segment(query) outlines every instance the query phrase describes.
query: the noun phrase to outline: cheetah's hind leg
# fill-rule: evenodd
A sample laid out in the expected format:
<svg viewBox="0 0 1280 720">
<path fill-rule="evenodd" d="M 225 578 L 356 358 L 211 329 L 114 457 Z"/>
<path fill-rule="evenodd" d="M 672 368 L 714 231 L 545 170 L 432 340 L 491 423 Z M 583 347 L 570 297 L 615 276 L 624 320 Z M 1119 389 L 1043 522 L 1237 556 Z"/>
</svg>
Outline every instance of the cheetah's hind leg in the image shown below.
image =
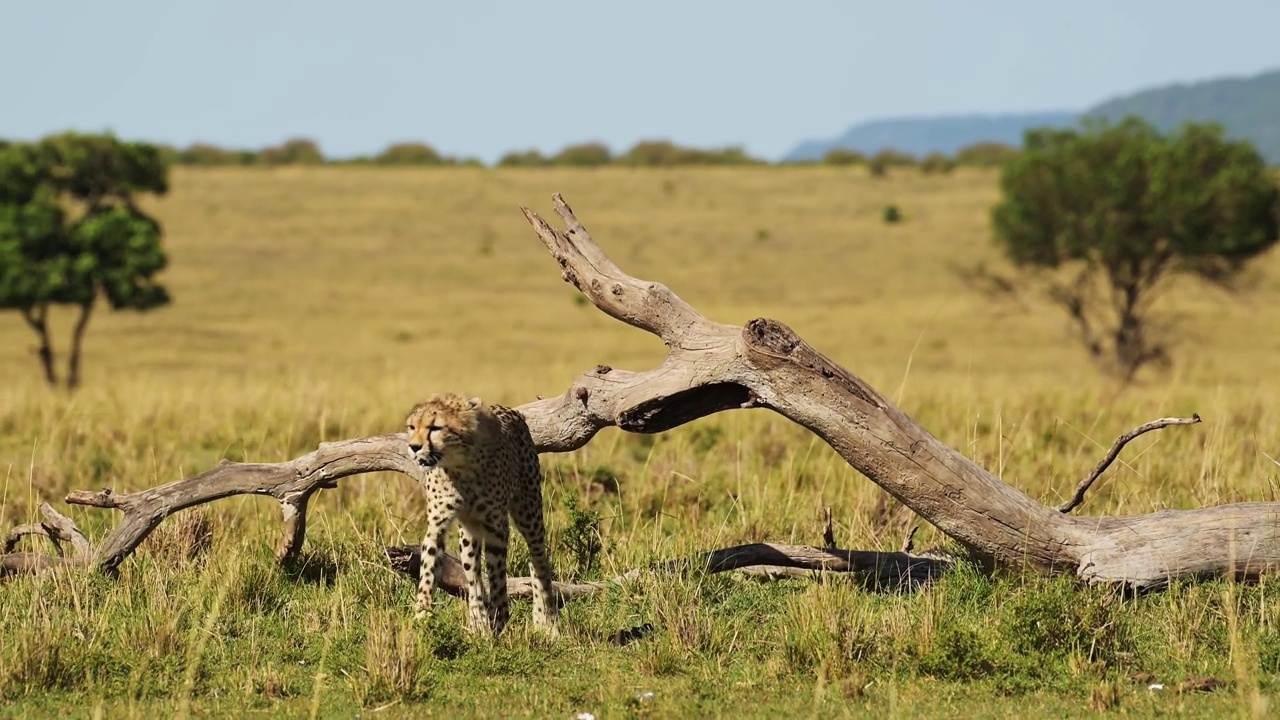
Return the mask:
<svg viewBox="0 0 1280 720">
<path fill-rule="evenodd" d="M 530 568 L 536 584 L 533 600 L 533 614 L 534 624 L 552 637 L 558 637 L 558 609 L 557 600 L 554 593 L 553 572 L 546 545 L 544 520 L 541 514 L 541 497 L 536 505 L 538 510 L 513 515 L 517 528 L 524 537 L 530 552 Z"/>
<path fill-rule="evenodd" d="M 488 617 L 494 638 L 499 636 L 509 621 L 509 599 L 507 585 L 507 568 L 509 533 L 509 527 L 505 512 L 486 521 L 486 537 L 484 550 L 488 590 Z"/>
</svg>

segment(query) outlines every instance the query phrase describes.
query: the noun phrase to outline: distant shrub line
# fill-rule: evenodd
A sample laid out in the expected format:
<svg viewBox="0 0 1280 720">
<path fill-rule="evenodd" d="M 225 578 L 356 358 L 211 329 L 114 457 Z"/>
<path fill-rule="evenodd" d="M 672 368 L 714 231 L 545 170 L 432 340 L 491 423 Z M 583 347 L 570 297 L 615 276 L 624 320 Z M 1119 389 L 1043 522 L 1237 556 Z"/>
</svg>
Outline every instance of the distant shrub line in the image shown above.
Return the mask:
<svg viewBox="0 0 1280 720">
<path fill-rule="evenodd" d="M 603 143 L 591 142 L 569 145 L 551 156 L 534 149 L 508 152 L 497 161 L 496 167 L 590 167 L 613 166 L 647 167 L 696 166 L 794 165 L 866 166 L 873 175 L 884 175 L 889 169 L 915 167 L 928 174 L 949 172 L 957 166 L 997 167 L 1018 154 L 1018 148 L 996 143 L 979 143 L 963 148 L 953 156 L 937 153 L 919 157 L 893 149 L 885 149 L 870 155 L 844 148 L 833 149 L 819 160 L 771 162 L 751 156 L 739 145 L 706 149 L 681 146 L 666 140 L 644 140 L 618 155 Z M 164 156 L 172 165 L 207 166 L 371 165 L 376 166 L 486 166 L 479 158 L 445 156 L 427 143 L 405 142 L 392 144 L 376 155 L 339 159 L 325 157 L 317 142 L 304 138 L 293 138 L 279 145 L 255 150 L 225 148 L 205 143 L 197 143 L 184 148 L 160 146 Z"/>
</svg>

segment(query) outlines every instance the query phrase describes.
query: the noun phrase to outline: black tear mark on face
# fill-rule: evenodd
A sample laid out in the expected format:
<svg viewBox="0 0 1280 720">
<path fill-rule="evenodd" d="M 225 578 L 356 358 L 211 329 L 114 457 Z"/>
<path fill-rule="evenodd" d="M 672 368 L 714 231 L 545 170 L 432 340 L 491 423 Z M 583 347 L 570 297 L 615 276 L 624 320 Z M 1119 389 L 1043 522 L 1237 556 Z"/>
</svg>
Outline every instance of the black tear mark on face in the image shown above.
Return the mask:
<svg viewBox="0 0 1280 720">
<path fill-rule="evenodd" d="M 430 469 L 438 465 L 442 457 L 441 453 L 435 448 L 436 442 L 433 441 L 433 435 L 443 430 L 443 426 L 433 420 L 425 429 L 418 426 L 411 420 L 406 422 L 406 428 L 410 436 L 408 445 L 412 455 L 418 462 L 421 467 Z M 420 430 L 424 430 L 422 441 L 418 441 L 415 435 Z"/>
</svg>

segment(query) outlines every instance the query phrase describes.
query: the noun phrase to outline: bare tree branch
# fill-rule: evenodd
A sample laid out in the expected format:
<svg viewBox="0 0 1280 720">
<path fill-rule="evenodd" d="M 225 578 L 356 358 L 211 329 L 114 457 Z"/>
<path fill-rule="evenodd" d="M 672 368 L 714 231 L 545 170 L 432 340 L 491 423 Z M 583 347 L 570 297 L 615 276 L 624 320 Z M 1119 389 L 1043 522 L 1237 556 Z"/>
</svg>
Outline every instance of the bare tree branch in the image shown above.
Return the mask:
<svg viewBox="0 0 1280 720">
<path fill-rule="evenodd" d="M 409 454 L 403 435 L 389 435 L 323 444 L 316 451 L 287 462 L 269 464 L 224 462 L 201 474 L 151 489 L 132 493 L 74 491 L 65 498 L 67 503 L 122 510 L 125 518 L 96 550 L 92 564 L 103 571 L 114 571 L 167 516 L 187 508 L 231 496 L 249 494 L 270 496 L 280 502 L 285 529 L 277 548 L 277 558 L 282 561 L 297 557 L 305 536 L 307 504 L 317 490 L 337 487 L 337 480 L 356 474 L 394 470 L 415 479 L 420 470 Z"/>
<path fill-rule="evenodd" d="M 1092 485 L 1116 459 L 1125 445 L 1142 434 L 1174 425 L 1188 425 L 1200 423 L 1201 419 L 1197 413 L 1190 418 L 1163 418 L 1152 421 L 1137 427 L 1119 436 L 1106 455 L 1082 482 L 1078 486 L 1072 498 L 1057 508 L 1062 513 L 1068 513 L 1083 503 L 1085 495 Z"/>
<path fill-rule="evenodd" d="M 91 560 L 92 549 L 89 542 L 73 521 L 64 516 L 47 503 L 42 503 L 39 509 L 45 520 L 40 523 L 33 523 L 17 526 L 6 536 L 0 562 L 0 578 L 16 574 L 32 574 L 59 567 L 83 567 Z M 15 553 L 14 549 L 23 537 L 35 535 L 48 538 L 54 545 L 57 556 L 26 552 Z M 67 558 L 62 547 L 63 542 L 71 543 L 75 554 Z"/>
<path fill-rule="evenodd" d="M 17 574 L 35 574 L 63 566 L 82 567 L 86 564 L 79 559 L 36 553 L 23 552 L 0 555 L 0 579 Z"/>
<path fill-rule="evenodd" d="M 3 553 L 12 553 L 22 536 L 37 535 L 46 537 L 52 542 L 59 557 L 65 557 L 60 543 L 69 542 L 75 551 L 73 558 L 79 561 L 84 561 L 93 553 L 89 542 L 73 521 L 60 513 L 47 503 L 42 503 L 38 509 L 45 518 L 44 522 L 22 525 L 14 528 L 5 539 Z"/>
<path fill-rule="evenodd" d="M 4 553 L 11 553 L 14 549 L 21 538 L 30 535 L 36 535 L 52 539 L 43 524 L 39 523 L 32 523 L 28 524 L 20 525 L 12 529 L 6 537 L 4 547 Z M 65 556 L 61 544 L 53 540 L 53 546 L 59 557 Z"/>
</svg>

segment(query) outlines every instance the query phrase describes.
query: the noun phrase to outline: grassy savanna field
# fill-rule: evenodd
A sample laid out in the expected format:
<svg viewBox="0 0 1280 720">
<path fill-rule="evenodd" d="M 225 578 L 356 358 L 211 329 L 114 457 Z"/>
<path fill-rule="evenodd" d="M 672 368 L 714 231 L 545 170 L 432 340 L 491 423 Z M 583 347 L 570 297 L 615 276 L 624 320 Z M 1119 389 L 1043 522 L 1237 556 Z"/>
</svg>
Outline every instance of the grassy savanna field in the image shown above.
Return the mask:
<svg viewBox="0 0 1280 720">
<path fill-rule="evenodd" d="M 733 323 L 773 316 L 886 394 L 936 435 L 1042 502 L 1059 503 L 1120 433 L 1151 418 L 1200 412 L 1205 424 L 1147 435 L 1132 443 L 1081 508 L 1084 514 L 1131 513 L 1273 497 L 1280 471 L 1264 454 L 1280 457 L 1280 402 L 1273 390 L 1280 339 L 1280 256 L 1262 259 L 1242 299 L 1192 284 L 1179 285 L 1164 304 L 1183 328 L 1173 368 L 1120 393 L 1093 370 L 1056 309 L 997 305 L 966 288 L 948 267 L 996 257 L 987 226 L 997 175 L 972 169 L 936 178 L 905 170 L 874 180 L 863 169 L 793 168 L 630 170 L 290 168 L 174 171 L 171 195 L 147 205 L 165 226 L 173 306 L 145 315 L 97 313 L 87 336 L 84 389 L 69 398 L 42 385 L 29 331 L 15 313 L 0 316 L 0 472 L 5 473 L 0 527 L 36 520 L 40 501 L 51 501 L 97 540 L 119 516 L 60 502 L 69 489 L 137 490 L 207 469 L 221 459 L 278 462 L 307 452 L 323 441 L 398 431 L 412 403 L 435 391 L 456 390 L 512 404 L 563 392 L 575 375 L 598 364 L 640 370 L 661 362 L 662 342 L 609 318 L 580 299 L 517 211 L 524 203 L 551 218 L 550 193 L 561 191 L 605 251 L 631 275 L 663 282 L 712 319 Z M 314 500 L 303 567 L 279 571 L 271 553 L 281 525 L 274 501 L 239 497 L 187 512 L 210 520 L 213 547 L 189 559 L 175 516 L 111 579 L 67 570 L 0 584 L 0 714 L 11 716 L 201 714 L 515 716 L 689 716 L 1046 717 L 1079 715 L 1104 705 L 1137 715 L 1264 715 L 1280 711 L 1280 584 L 1176 586 L 1160 595 L 1123 603 L 1066 581 L 962 570 L 919 595 L 875 595 L 841 579 L 761 582 L 731 575 L 651 577 L 564 608 L 561 640 L 545 641 L 529 627 L 529 602 L 516 600 L 513 624 L 495 645 L 462 633 L 462 603 L 447 597 L 426 628 L 412 624 L 413 584 L 387 569 L 380 547 L 420 541 L 426 505 L 408 478 L 387 474 L 351 478 Z M 832 506 L 841 547 L 895 550 L 916 519 L 804 430 L 764 410 L 727 412 L 654 437 L 605 431 L 578 453 L 543 457 L 552 548 L 559 577 L 596 580 L 656 560 L 757 540 L 821 544 L 821 508 Z M 572 550 L 569 498 L 600 515 L 604 550 L 592 565 Z M 1231 683 L 1214 694 L 1177 694 L 1173 685 L 1195 675 Z M 621 648 L 606 641 L 611 632 L 651 621 L 656 634 Z M 903 209 L 903 224 L 884 225 L 880 210 L 890 202 Z M 1167 687 L 1155 692 L 1128 677 L 1143 670 Z M 945 544 L 945 538 L 925 526 L 916 545 Z M 72 318 L 56 315 L 61 349 Z M 516 567 L 524 571 L 523 541 L 514 541 Z"/>
</svg>

